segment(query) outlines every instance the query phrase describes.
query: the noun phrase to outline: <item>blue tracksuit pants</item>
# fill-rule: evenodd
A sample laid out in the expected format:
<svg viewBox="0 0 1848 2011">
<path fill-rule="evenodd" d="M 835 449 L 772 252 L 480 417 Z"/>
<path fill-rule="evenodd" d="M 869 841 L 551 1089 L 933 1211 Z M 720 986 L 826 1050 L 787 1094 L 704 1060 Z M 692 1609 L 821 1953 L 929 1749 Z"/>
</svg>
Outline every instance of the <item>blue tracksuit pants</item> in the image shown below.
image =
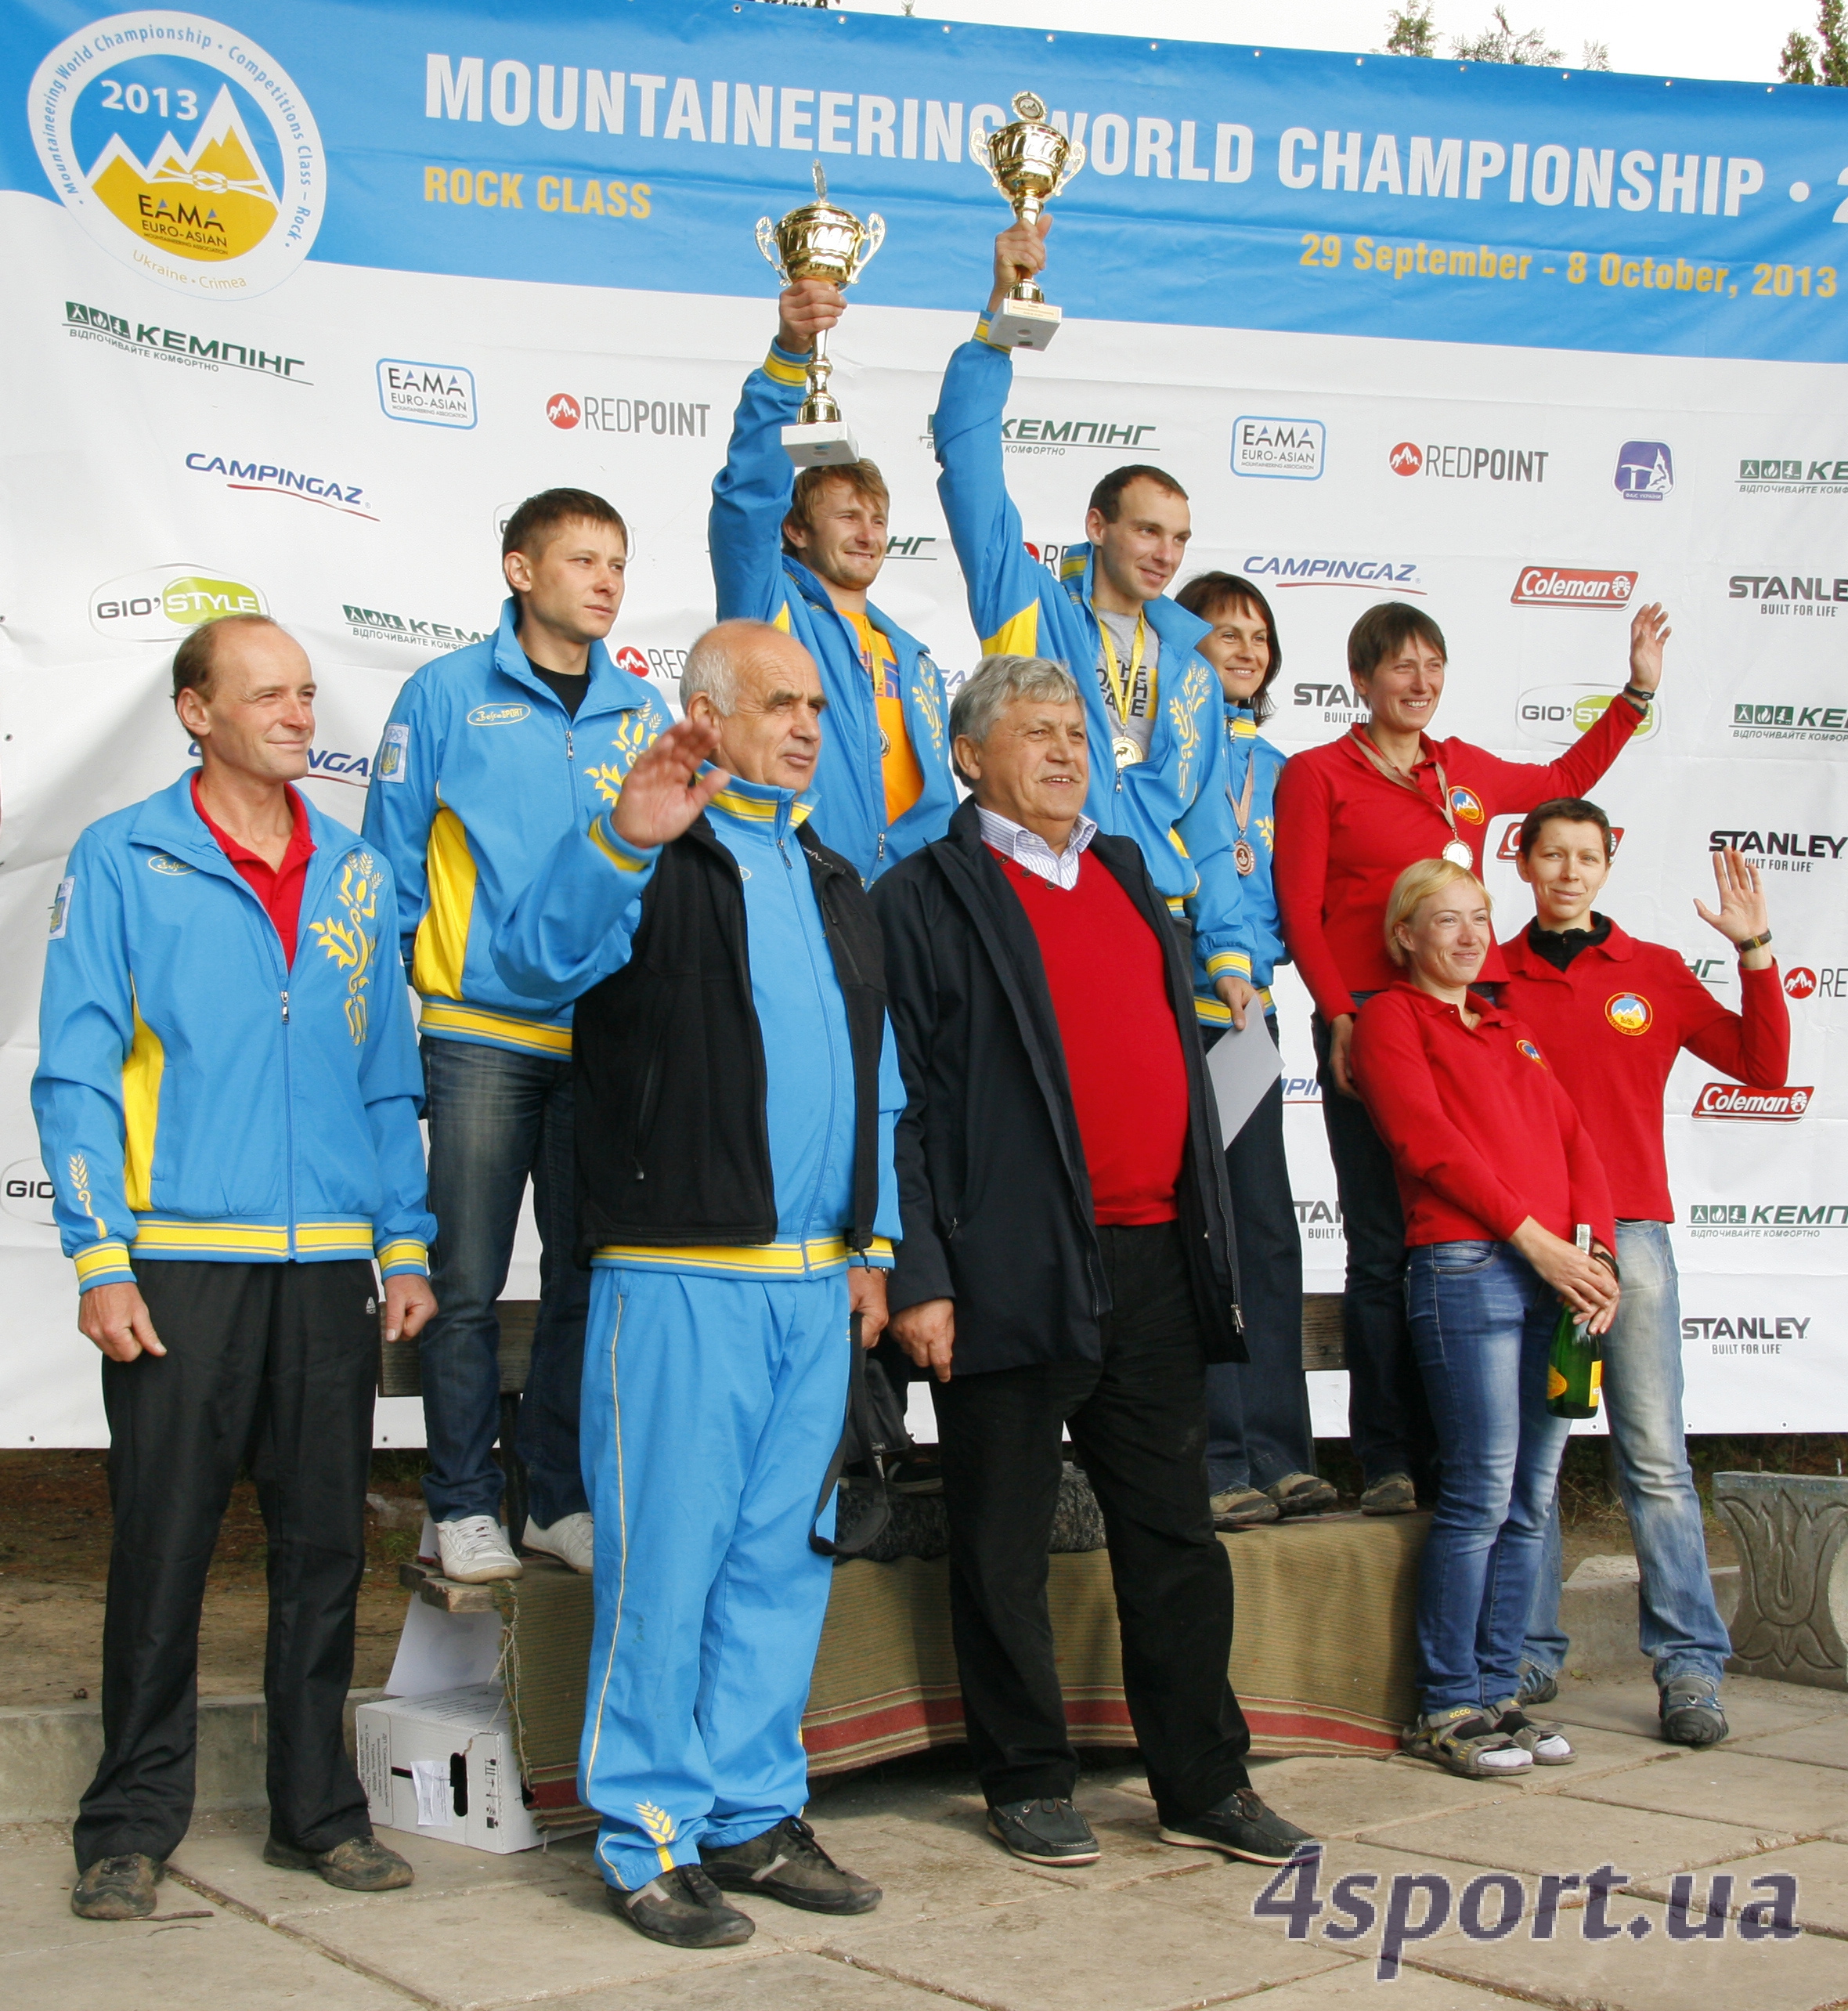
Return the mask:
<svg viewBox="0 0 1848 2011">
<path fill-rule="evenodd" d="M 580 1414 L 584 1479 L 597 1522 L 594 1635 L 579 1767 L 580 1794 L 601 1818 L 596 1849 L 605 1880 L 633 1890 L 675 1864 L 697 1864 L 699 1840 L 740 1843 L 800 1812 L 807 1798 L 807 1765 L 799 1731 L 830 1590 L 832 1565 L 807 1543 L 817 1494 L 843 1426 L 850 1342 L 845 1272 L 776 1282 L 601 1265 L 594 1273 Z"/>
</svg>

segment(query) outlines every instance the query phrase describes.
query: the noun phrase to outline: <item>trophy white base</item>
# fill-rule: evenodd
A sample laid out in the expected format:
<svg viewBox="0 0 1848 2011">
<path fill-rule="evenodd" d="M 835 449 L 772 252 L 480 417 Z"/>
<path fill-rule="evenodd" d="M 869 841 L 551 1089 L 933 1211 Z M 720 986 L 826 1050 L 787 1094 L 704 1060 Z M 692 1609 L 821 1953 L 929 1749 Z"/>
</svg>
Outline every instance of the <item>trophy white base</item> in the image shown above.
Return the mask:
<svg viewBox="0 0 1848 2011">
<path fill-rule="evenodd" d="M 845 465 L 861 459 L 854 436 L 846 421 L 834 421 L 785 425 L 781 431 L 781 444 L 792 461 L 799 468 Z"/>
<path fill-rule="evenodd" d="M 1061 309 L 1049 302 L 1007 300 L 989 322 L 987 339 L 994 347 L 1045 350 L 1061 324 Z"/>
</svg>

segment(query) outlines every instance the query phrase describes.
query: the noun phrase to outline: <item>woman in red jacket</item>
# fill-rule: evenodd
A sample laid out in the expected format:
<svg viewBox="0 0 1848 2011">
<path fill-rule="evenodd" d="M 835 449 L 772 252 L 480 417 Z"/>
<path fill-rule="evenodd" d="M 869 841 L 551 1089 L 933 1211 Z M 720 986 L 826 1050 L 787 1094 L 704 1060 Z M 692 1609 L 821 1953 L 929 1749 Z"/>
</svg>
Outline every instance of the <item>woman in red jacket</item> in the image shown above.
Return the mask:
<svg viewBox="0 0 1848 2011">
<path fill-rule="evenodd" d="M 1417 1619 L 1421 1713 L 1401 1739 L 1407 1752 L 1474 1778 L 1573 1757 L 1560 1728 L 1529 1720 L 1518 1705 L 1522 1648 L 1568 1423 L 1547 1409 L 1549 1348 L 1562 1301 L 1602 1334 L 1618 1305 L 1614 1220 L 1604 1174 L 1574 1107 L 1523 1024 L 1471 989 L 1493 945 L 1488 895 L 1471 872 L 1438 858 L 1410 865 L 1397 879 L 1387 908 L 1383 941 L 1405 976 L 1362 1007 L 1352 1045 L 1352 1076 L 1395 1168 L 1409 1251 L 1405 1293 L 1412 1345 L 1436 1430 L 1441 1477 L 1438 1500 L 1420 1563 Z M 1578 1247 L 1580 1226 L 1590 1229 L 1590 1250 Z"/>
<path fill-rule="evenodd" d="M 1363 1001 L 1393 981 L 1381 930 L 1389 890 L 1406 865 L 1440 854 L 1479 875 L 1489 821 L 1557 796 L 1584 795 L 1647 720 L 1669 632 L 1660 605 L 1644 606 L 1630 624 L 1629 684 L 1566 754 L 1548 765 L 1507 762 L 1460 739 L 1433 740 L 1428 734 L 1444 688 L 1448 655 L 1442 631 L 1424 610 L 1396 601 L 1370 608 L 1348 637 L 1349 680 L 1370 717 L 1337 740 L 1293 756 L 1277 784 L 1275 883 L 1285 941 L 1316 1004 L 1314 1028 L 1325 1121 L 1348 1244 L 1344 1319 L 1351 1443 L 1365 1475 L 1364 1512 L 1400 1513 L 1415 1507 L 1413 1475 L 1428 1464 L 1429 1427 L 1406 1341 L 1402 1297 L 1404 1235 L 1386 1153 L 1354 1094 L 1347 1057 L 1355 1015 Z M 1492 942 L 1481 975 L 1491 984 L 1505 974 Z"/>
</svg>

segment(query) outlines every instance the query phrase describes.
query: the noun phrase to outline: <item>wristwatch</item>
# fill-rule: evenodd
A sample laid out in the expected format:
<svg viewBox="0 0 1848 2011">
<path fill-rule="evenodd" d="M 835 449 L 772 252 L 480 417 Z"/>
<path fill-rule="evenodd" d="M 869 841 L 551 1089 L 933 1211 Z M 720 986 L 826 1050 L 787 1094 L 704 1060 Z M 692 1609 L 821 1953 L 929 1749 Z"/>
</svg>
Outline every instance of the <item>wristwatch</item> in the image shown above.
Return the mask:
<svg viewBox="0 0 1848 2011">
<path fill-rule="evenodd" d="M 1770 945 L 1773 939 L 1771 932 L 1768 930 L 1748 940 L 1737 943 L 1735 946 L 1737 951 L 1742 956 L 1747 952 Z"/>
<path fill-rule="evenodd" d="M 1655 692 L 1643 690 L 1631 682 L 1626 684 L 1621 694 L 1639 709 L 1646 712 L 1653 701 Z"/>
</svg>

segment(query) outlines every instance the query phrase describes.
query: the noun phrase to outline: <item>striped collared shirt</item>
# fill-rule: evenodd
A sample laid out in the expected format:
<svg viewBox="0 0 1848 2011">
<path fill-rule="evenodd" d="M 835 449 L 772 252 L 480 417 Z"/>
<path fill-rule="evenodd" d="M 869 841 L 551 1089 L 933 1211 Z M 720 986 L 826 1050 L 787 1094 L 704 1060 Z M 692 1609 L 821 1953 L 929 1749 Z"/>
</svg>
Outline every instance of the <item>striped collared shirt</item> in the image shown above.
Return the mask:
<svg viewBox="0 0 1848 2011">
<path fill-rule="evenodd" d="M 1009 819 L 977 806 L 982 841 L 1023 868 L 1062 890 L 1070 890 L 1077 884 L 1082 855 L 1099 830 L 1097 822 L 1080 813 L 1063 853 L 1055 853 L 1045 839 Z"/>
</svg>

